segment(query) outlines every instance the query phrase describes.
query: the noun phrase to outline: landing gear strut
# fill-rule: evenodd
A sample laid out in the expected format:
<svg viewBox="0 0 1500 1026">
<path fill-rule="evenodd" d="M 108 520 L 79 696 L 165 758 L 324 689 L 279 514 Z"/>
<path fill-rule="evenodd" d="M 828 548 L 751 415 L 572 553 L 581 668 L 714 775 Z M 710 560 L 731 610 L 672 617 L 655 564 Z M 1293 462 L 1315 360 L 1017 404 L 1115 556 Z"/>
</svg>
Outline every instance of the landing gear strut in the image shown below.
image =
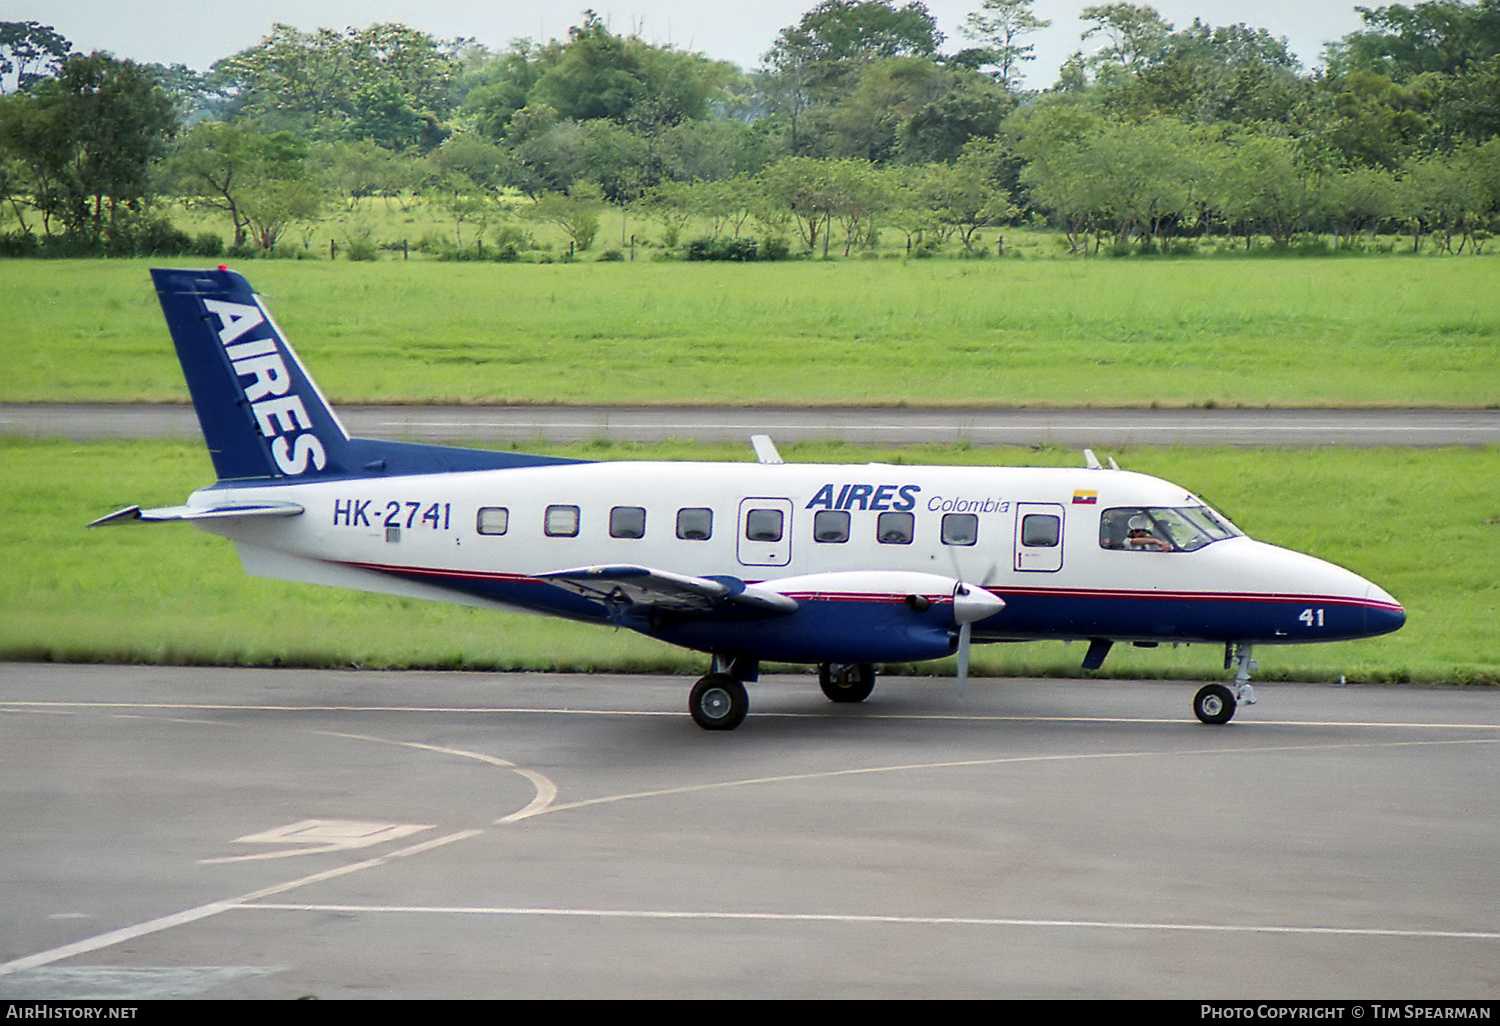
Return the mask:
<svg viewBox="0 0 1500 1026">
<path fill-rule="evenodd" d="M 1257 668 L 1257 662 L 1251 658 L 1252 646 L 1247 643 L 1231 643 L 1225 646 L 1225 669 L 1235 668 L 1235 685 L 1234 690 L 1218 683 L 1207 685 L 1198 691 L 1193 702 L 1194 713 L 1203 723 L 1216 725 L 1227 723 L 1234 715 L 1239 704 L 1250 705 L 1255 704 L 1256 700 L 1253 687 L 1249 683 L 1250 674 Z"/>
<path fill-rule="evenodd" d="M 875 682 L 875 670 L 872 664 L 850 664 L 824 663 L 817 666 L 820 688 L 828 699 L 837 703 L 856 703 L 865 700 L 872 692 Z"/>
</svg>

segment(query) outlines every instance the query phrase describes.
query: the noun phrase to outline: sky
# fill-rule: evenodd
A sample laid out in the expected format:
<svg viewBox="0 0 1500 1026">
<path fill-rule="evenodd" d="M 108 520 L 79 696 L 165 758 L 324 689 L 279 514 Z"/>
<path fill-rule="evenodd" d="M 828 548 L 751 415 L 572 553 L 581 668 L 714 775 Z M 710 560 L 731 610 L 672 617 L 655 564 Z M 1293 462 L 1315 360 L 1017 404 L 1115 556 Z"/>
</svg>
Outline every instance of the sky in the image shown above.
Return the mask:
<svg viewBox="0 0 1500 1026">
<path fill-rule="evenodd" d="M 102 50 L 141 62 L 182 63 L 201 71 L 220 59 L 257 43 L 277 21 L 303 30 L 361 28 L 380 22 L 399 22 L 441 38 L 469 37 L 500 50 L 517 38 L 562 38 L 590 4 L 616 34 L 637 34 L 653 44 L 670 44 L 753 70 L 783 27 L 795 24 L 818 0 L 503 0 L 483 4 L 468 0 L 150 0 L 127 4 L 116 0 L 0 0 L 0 21 L 38 21 L 52 26 L 82 51 Z M 1307 70 L 1319 65 L 1324 44 L 1363 27 L 1352 0 L 1161 0 L 1150 5 L 1179 29 L 1191 24 L 1195 17 L 1215 26 L 1242 23 L 1285 37 Z M 1027 88 L 1046 88 L 1055 82 L 1058 68 L 1073 50 L 1097 48 L 1101 40 L 1080 41 L 1085 26 L 1077 16 L 1091 0 L 1035 0 L 1033 11 L 1053 25 L 1030 37 L 1037 59 L 1025 67 Z M 980 7 L 980 0 L 927 0 L 926 5 L 946 37 L 945 53 L 972 45 L 959 31 L 968 13 Z"/>
</svg>

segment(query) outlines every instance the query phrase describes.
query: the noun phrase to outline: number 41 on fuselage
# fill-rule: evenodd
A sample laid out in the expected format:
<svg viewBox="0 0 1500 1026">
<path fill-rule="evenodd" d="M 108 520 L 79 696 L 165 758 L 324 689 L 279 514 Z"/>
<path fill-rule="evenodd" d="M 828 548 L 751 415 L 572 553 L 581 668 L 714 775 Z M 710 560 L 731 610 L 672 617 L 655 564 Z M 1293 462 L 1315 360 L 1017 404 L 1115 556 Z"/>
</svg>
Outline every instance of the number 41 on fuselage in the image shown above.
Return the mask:
<svg viewBox="0 0 1500 1026">
<path fill-rule="evenodd" d="M 860 702 L 872 692 L 875 664 L 935 659 L 957 653 L 963 678 L 971 643 L 1051 639 L 1088 641 L 1084 667 L 1098 669 L 1113 644 L 1209 643 L 1224 644 L 1235 687 L 1209 684 L 1196 694 L 1193 711 L 1206 723 L 1226 723 L 1241 703 L 1253 702 L 1251 646 L 1364 638 L 1397 630 L 1406 619 L 1402 607 L 1380 587 L 1331 563 L 1253 540 L 1179 485 L 1113 467 L 1027 468 L 784 464 L 766 438 L 755 438 L 758 463 L 595 462 L 350 437 L 245 279 L 225 268 L 209 271 L 153 270 L 153 277 L 219 480 L 175 507 L 119 510 L 94 523 L 184 521 L 234 541 L 245 569 L 253 575 L 541 614 L 622 627 L 711 655 L 711 670 L 691 689 L 689 712 L 705 729 L 732 729 L 743 720 L 761 661 L 815 664 L 824 693 L 835 702 Z"/>
</svg>

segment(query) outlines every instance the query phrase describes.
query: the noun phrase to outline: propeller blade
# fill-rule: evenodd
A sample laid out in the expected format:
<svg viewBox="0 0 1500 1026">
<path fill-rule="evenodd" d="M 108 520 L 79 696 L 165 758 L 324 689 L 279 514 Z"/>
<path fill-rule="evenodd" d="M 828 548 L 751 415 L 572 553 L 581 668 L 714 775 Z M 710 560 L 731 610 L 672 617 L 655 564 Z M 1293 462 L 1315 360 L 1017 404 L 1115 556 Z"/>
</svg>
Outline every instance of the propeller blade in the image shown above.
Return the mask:
<svg viewBox="0 0 1500 1026">
<path fill-rule="evenodd" d="M 958 668 L 959 694 L 961 698 L 965 697 L 969 666 L 969 656 L 971 636 L 971 623 L 965 622 L 960 626 L 958 644 Z"/>
</svg>

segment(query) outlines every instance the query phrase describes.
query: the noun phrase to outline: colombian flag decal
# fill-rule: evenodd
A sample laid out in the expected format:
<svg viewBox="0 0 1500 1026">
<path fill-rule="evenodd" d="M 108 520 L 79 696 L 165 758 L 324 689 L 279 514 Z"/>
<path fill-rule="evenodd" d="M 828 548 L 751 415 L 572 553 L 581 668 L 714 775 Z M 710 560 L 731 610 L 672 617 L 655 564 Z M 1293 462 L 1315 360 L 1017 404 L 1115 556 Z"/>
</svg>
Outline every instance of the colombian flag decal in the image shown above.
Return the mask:
<svg viewBox="0 0 1500 1026">
<path fill-rule="evenodd" d="M 1077 490 L 1073 493 L 1072 504 L 1078 504 L 1091 505 L 1097 503 L 1097 491 L 1089 490 Z"/>
</svg>

